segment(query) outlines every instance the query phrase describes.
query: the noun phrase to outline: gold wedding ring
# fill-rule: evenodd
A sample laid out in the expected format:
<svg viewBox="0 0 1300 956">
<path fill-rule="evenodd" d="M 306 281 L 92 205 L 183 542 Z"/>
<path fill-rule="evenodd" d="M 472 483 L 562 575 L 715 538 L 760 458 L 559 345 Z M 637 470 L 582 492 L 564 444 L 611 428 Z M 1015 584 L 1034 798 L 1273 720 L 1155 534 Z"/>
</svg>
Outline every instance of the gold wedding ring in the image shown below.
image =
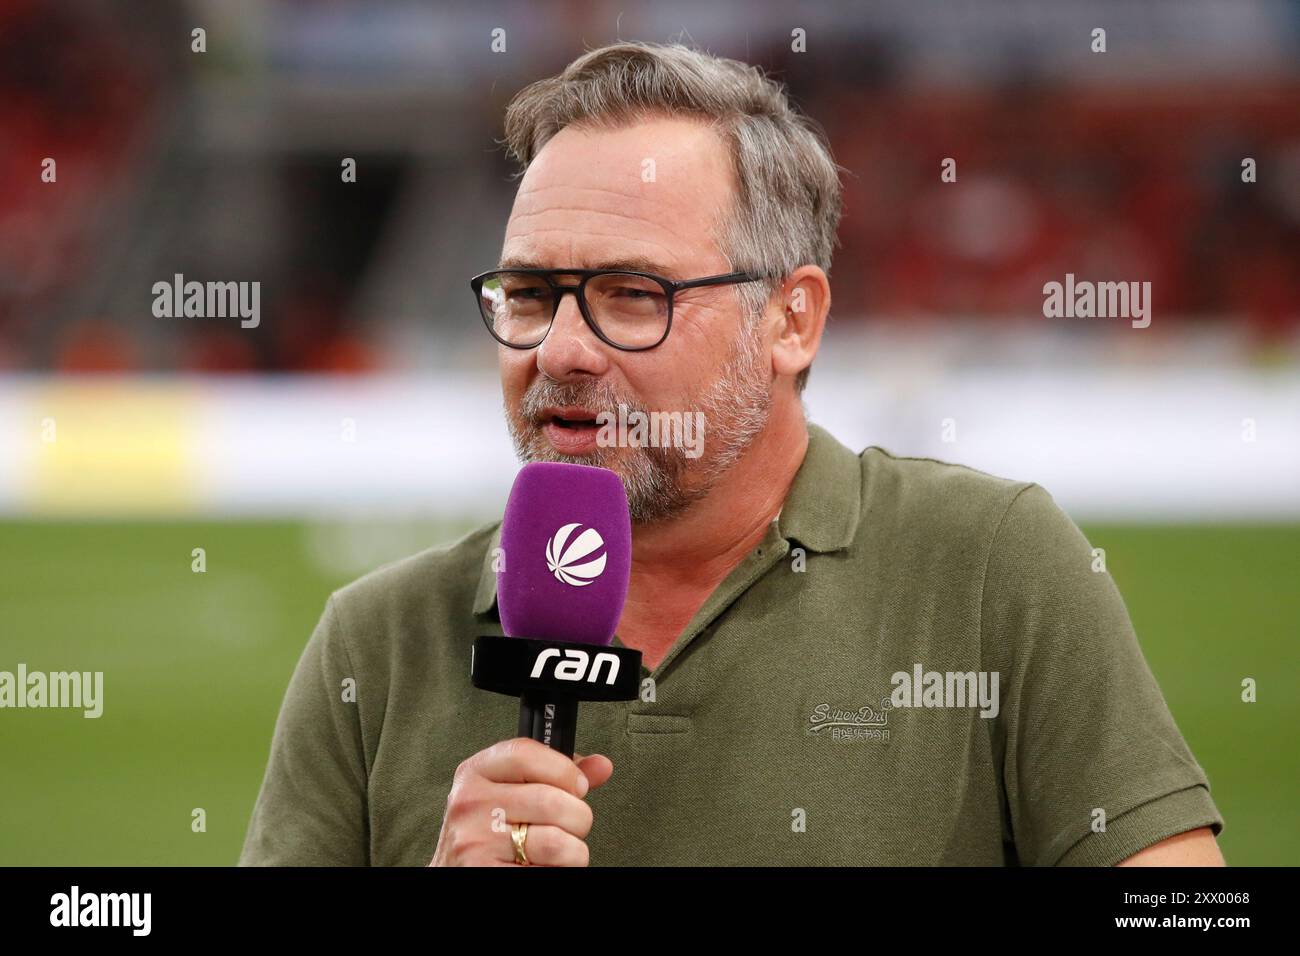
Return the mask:
<svg viewBox="0 0 1300 956">
<path fill-rule="evenodd" d="M 515 862 L 521 865 L 529 865 L 525 849 L 525 843 L 527 835 L 528 823 L 511 824 L 511 834 L 515 857 Z"/>
</svg>

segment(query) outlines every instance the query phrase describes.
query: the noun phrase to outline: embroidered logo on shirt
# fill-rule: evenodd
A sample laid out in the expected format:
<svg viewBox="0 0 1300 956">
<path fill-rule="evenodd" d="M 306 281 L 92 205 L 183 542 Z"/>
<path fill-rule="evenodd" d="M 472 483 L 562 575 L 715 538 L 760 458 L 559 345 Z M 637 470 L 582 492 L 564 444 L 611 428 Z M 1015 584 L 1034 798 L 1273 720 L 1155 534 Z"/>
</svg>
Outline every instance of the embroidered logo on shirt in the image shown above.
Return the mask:
<svg viewBox="0 0 1300 956">
<path fill-rule="evenodd" d="M 839 740 L 865 740 L 870 739 L 886 741 L 890 740 L 890 731 L 887 726 L 891 702 L 888 697 L 882 699 L 878 709 L 866 704 L 856 709 L 841 708 L 827 703 L 819 703 L 812 709 L 806 735 Z"/>
</svg>

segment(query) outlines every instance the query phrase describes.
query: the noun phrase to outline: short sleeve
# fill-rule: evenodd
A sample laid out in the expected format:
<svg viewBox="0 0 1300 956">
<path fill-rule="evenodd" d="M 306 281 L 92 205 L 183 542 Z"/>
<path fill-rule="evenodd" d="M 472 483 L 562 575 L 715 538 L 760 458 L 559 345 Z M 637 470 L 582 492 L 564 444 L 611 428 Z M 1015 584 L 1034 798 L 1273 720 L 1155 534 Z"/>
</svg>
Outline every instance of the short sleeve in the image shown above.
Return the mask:
<svg viewBox="0 0 1300 956">
<path fill-rule="evenodd" d="M 987 665 L 1001 671 L 1002 705 L 993 730 L 995 753 L 1000 757 L 1008 822 L 1019 862 L 1024 865 L 1113 865 L 1170 836 L 1209 825 L 1217 836 L 1224 823 L 1210 796 L 1207 778 L 1183 739 L 1141 651 L 1120 593 L 1082 533 L 1042 488 L 1032 484 L 1022 489 L 1008 508 L 993 539 L 983 588 L 981 633 Z"/>
<path fill-rule="evenodd" d="M 366 865 L 368 861 L 366 774 L 359 718 L 353 694 L 345 701 L 344 680 L 354 677 L 334 603 L 331 597 L 295 668 L 275 726 L 268 765 L 254 809 L 239 862 L 240 866 L 297 866 Z"/>
</svg>

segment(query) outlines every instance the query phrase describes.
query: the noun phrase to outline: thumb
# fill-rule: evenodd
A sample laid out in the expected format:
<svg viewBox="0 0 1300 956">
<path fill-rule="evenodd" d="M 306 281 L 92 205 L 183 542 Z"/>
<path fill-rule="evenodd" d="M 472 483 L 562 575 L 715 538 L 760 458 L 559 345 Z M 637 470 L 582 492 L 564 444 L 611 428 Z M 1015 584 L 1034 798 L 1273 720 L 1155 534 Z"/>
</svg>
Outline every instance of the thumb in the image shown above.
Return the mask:
<svg viewBox="0 0 1300 956">
<path fill-rule="evenodd" d="M 590 789 L 594 789 L 605 783 L 612 776 L 613 766 L 609 758 L 603 755 L 587 755 L 575 754 L 573 759 L 588 780 Z"/>
</svg>

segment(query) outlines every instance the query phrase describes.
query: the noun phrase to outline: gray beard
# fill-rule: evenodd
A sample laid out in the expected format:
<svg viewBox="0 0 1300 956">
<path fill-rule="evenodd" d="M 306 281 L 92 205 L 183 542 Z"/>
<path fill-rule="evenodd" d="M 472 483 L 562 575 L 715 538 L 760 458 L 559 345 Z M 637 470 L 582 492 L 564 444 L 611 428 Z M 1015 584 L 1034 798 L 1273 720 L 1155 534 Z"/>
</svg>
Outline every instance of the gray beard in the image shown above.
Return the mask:
<svg viewBox="0 0 1300 956">
<path fill-rule="evenodd" d="M 617 415 L 620 403 L 630 412 L 649 412 L 606 382 L 591 380 L 564 384 L 542 377 L 525 394 L 515 415 L 507 406 L 504 413 L 517 456 L 524 463 L 540 461 L 575 463 L 606 468 L 620 475 L 627 493 L 632 523 L 649 524 L 673 519 L 707 496 L 715 485 L 742 457 L 767 424 L 771 406 L 771 378 L 764 364 L 757 330 L 751 326 L 742 330 L 719 376 L 694 399 L 693 407 L 679 411 L 704 413 L 704 448 L 699 458 L 688 458 L 681 447 L 603 447 L 588 455 L 566 455 L 555 452 L 537 423 L 545 407 L 573 405 Z"/>
</svg>

